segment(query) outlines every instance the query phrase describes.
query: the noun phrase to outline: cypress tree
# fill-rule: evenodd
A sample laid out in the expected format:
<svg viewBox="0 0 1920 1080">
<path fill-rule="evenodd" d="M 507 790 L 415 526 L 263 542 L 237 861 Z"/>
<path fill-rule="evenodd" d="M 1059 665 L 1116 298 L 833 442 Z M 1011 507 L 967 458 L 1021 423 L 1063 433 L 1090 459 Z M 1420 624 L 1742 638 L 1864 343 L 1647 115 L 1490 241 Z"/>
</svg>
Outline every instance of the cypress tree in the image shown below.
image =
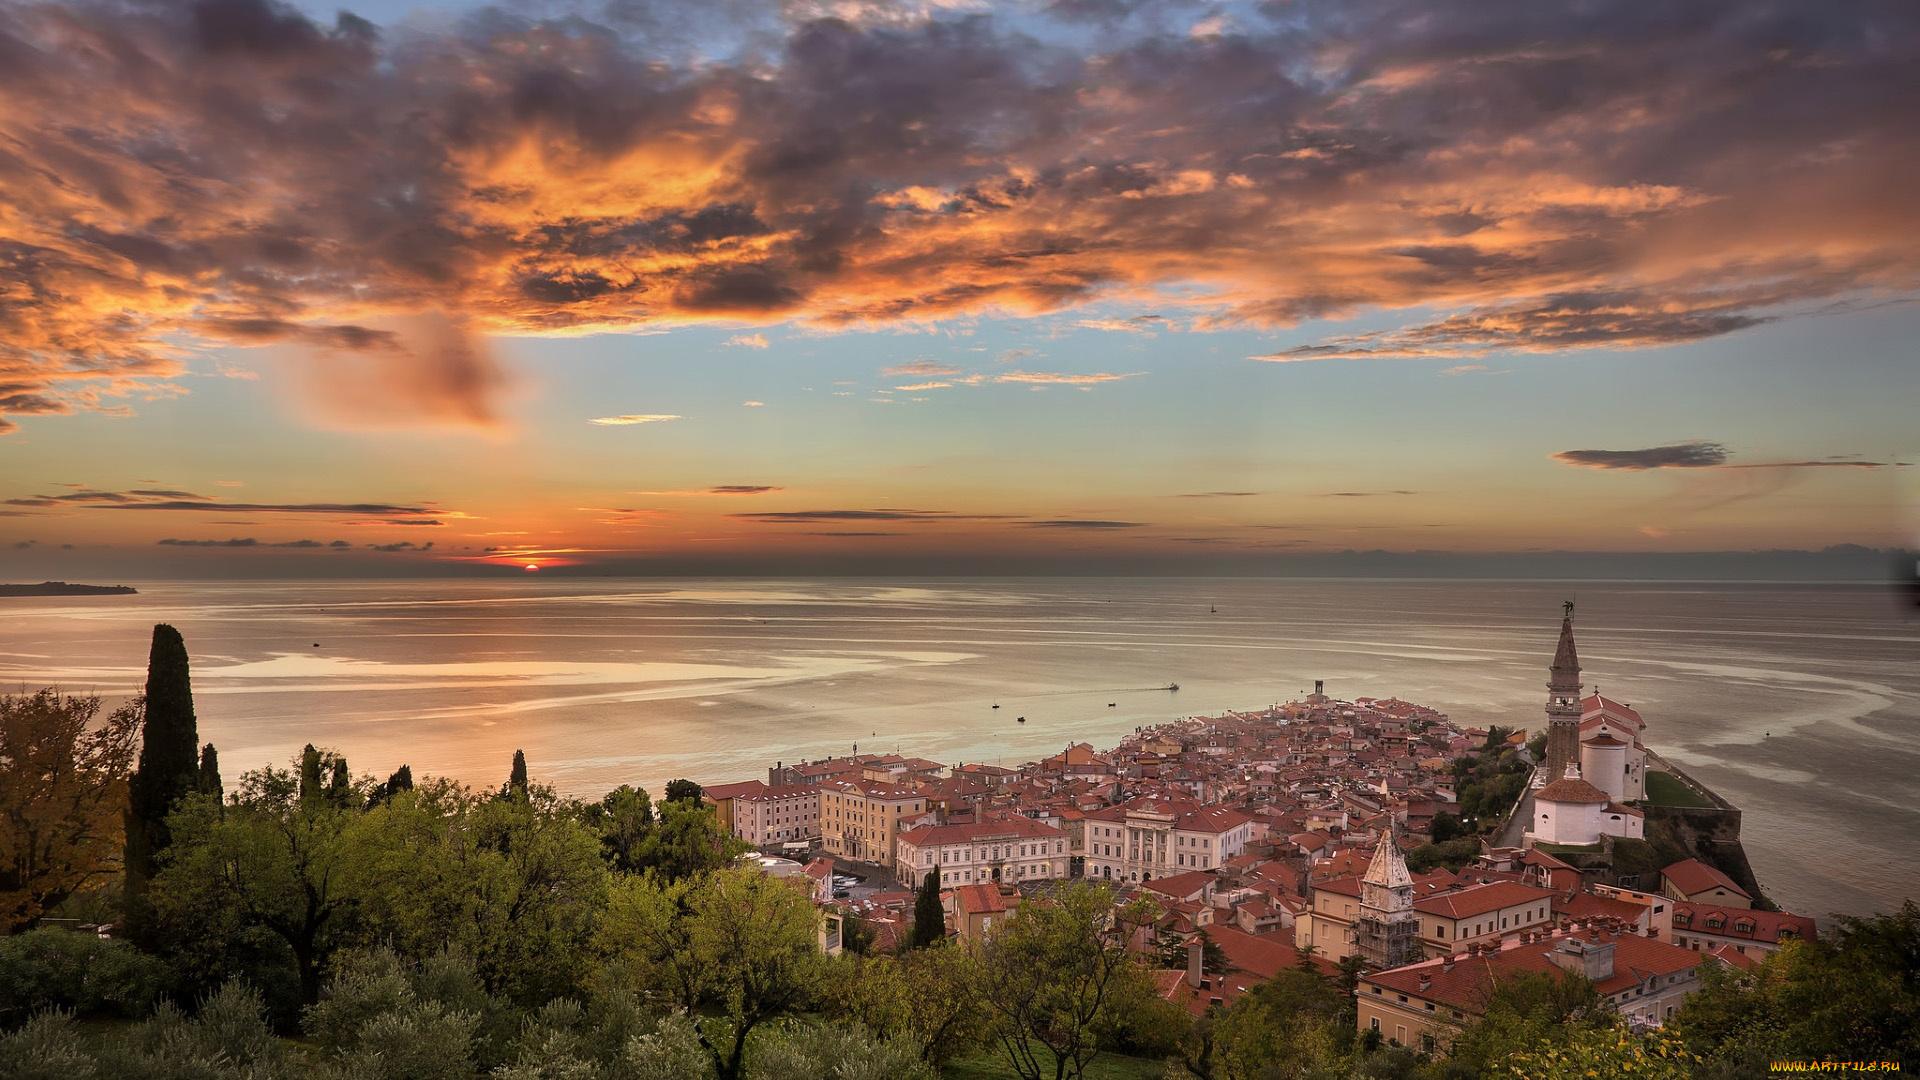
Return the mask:
<svg viewBox="0 0 1920 1080">
<path fill-rule="evenodd" d="M 939 868 L 937 864 L 922 881 L 916 900 L 910 944 L 911 948 L 923 948 L 944 941 L 946 934 L 944 912 L 940 897 L 941 889 Z"/>
<path fill-rule="evenodd" d="M 216 746 L 210 742 L 202 747 L 197 778 L 197 791 L 202 794 L 210 794 L 217 798 L 223 797 L 223 785 L 219 770 Z"/>
<path fill-rule="evenodd" d="M 144 893 L 155 869 L 157 856 L 171 840 L 164 820 L 175 803 L 198 787 L 197 730 L 191 693 L 188 655 L 181 634 L 171 625 L 157 624 L 153 631 L 144 699 L 144 718 L 138 768 L 129 780 L 125 847 L 127 931 L 137 942 L 146 935 Z"/>
<path fill-rule="evenodd" d="M 409 765 L 404 764 L 390 776 L 386 786 L 389 795 L 413 789 L 413 780 Z"/>
<path fill-rule="evenodd" d="M 351 783 L 349 770 L 345 757 L 334 759 L 329 788 L 327 794 L 329 799 L 337 805 L 344 806 L 351 793 Z"/>
<path fill-rule="evenodd" d="M 524 793 L 527 789 L 528 779 L 526 762 L 523 751 L 517 749 L 514 753 L 510 774 L 505 793 L 510 795 L 516 792 Z"/>
<path fill-rule="evenodd" d="M 310 743 L 304 747 L 301 759 L 299 785 L 299 798 L 302 803 L 317 798 L 322 794 L 321 765 L 321 755 L 315 746 Z"/>
</svg>

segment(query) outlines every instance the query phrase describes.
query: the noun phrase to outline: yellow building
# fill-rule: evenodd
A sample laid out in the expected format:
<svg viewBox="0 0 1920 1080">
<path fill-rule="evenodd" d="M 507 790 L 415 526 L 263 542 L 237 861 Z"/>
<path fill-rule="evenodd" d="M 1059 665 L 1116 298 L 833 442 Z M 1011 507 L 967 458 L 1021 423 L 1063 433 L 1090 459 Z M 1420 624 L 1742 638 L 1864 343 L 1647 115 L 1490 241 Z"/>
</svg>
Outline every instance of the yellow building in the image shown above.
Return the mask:
<svg viewBox="0 0 1920 1080">
<path fill-rule="evenodd" d="M 822 785 L 820 797 L 820 825 L 824 848 L 831 855 L 892 867 L 901 823 L 926 812 L 927 799 L 916 789 L 861 779 L 846 779 Z"/>
</svg>

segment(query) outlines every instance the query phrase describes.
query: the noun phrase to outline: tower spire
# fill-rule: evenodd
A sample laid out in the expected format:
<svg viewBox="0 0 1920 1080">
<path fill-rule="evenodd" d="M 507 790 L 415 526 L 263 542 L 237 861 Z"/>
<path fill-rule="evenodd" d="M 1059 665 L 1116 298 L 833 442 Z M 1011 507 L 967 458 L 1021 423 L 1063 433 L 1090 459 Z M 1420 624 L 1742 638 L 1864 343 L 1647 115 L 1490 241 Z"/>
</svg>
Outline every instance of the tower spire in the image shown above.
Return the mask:
<svg viewBox="0 0 1920 1080">
<path fill-rule="evenodd" d="M 1581 692 L 1580 667 L 1573 632 L 1574 602 L 1568 599 L 1563 606 L 1563 619 L 1556 651 L 1550 668 L 1549 695 L 1546 711 L 1548 726 L 1547 760 L 1544 774 L 1548 783 L 1557 780 L 1570 764 L 1577 764 L 1579 752 L 1579 727 L 1581 716 Z"/>
<path fill-rule="evenodd" d="M 1354 940 L 1357 953 L 1376 969 L 1399 967 L 1415 959 L 1418 918 L 1412 908 L 1413 881 L 1399 848 L 1397 821 L 1389 811 L 1388 827 L 1362 880 L 1360 911 L 1354 923 Z"/>
</svg>

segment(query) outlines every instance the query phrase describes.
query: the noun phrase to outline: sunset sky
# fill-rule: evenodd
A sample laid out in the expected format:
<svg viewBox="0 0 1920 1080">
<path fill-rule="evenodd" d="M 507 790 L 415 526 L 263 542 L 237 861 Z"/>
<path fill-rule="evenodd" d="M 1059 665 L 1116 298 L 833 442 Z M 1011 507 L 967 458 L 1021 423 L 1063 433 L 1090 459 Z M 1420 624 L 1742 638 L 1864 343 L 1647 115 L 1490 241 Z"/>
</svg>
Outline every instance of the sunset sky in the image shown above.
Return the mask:
<svg viewBox="0 0 1920 1080">
<path fill-rule="evenodd" d="M 1256 568 L 1339 550 L 1681 552 L 1920 545 L 1920 306 L 1920 6 L 1895 2 L 1132 2 L 586 2 L 491 9 L 443 3 L 280 6 L 255 1 L 0 3 L 0 579 L 545 570 Z"/>
</svg>

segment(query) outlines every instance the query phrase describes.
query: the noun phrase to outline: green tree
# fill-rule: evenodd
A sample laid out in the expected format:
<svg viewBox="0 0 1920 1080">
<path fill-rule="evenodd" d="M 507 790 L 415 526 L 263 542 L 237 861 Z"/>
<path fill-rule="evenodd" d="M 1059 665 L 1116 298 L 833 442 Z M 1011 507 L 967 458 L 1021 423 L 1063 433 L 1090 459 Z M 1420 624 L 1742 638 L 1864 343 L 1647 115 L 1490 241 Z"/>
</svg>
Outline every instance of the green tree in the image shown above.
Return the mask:
<svg viewBox="0 0 1920 1080">
<path fill-rule="evenodd" d="M 157 624 L 153 630 L 144 698 L 144 719 L 138 767 L 129 782 L 125 820 L 126 930 L 137 942 L 147 939 L 145 893 L 170 838 L 165 821 L 175 804 L 198 786 L 197 752 L 199 744 L 191 691 L 188 655 L 181 634 L 171 625 Z"/>
<path fill-rule="evenodd" d="M 116 710 L 98 725 L 93 722 L 101 704 L 98 698 L 63 697 L 51 688 L 26 696 L 0 696 L 0 935 L 32 925 L 40 916 L 111 871 L 115 855 L 122 850 L 128 777 L 141 715 L 137 701 Z"/>
<path fill-rule="evenodd" d="M 886 1037 L 907 1040 L 918 1048 L 919 1058 L 937 1067 L 979 1049 L 988 1026 L 974 990 L 978 962 L 971 951 L 949 942 L 926 948 L 910 949 L 896 956 L 843 956 L 836 961 L 825 990 L 821 1012 L 846 1018 Z"/>
<path fill-rule="evenodd" d="M 645 834 L 635 854 L 635 866 L 656 873 L 670 880 L 683 880 L 726 867 L 738 856 L 750 850 L 750 845 L 721 831 L 713 808 L 694 801 L 670 800 L 660 805 L 660 822 Z"/>
<path fill-rule="evenodd" d="M 1460 836 L 1464 830 L 1459 818 L 1448 812 L 1442 811 L 1434 815 L 1431 821 L 1429 831 L 1434 844 L 1443 844 Z"/>
<path fill-rule="evenodd" d="M 1676 1035 L 1663 1032 L 1636 1034 L 1622 1024 L 1601 1026 L 1577 1025 L 1561 1038 L 1548 1038 L 1516 1052 L 1497 1075 L 1513 1077 L 1517 1080 L 1591 1080 L 1595 1077 L 1633 1077 L 1642 1080 L 1689 1080 L 1695 1059 Z"/>
<path fill-rule="evenodd" d="M 1230 970 L 1231 964 L 1223 949 L 1202 929 L 1195 935 L 1202 944 L 1202 972 L 1209 974 L 1225 974 Z M 1168 939 L 1161 945 L 1160 960 L 1161 966 L 1170 970 L 1186 971 L 1189 965 L 1189 941 L 1177 935 Z"/>
<path fill-rule="evenodd" d="M 585 808 L 585 820 L 600 836 L 604 856 L 615 872 L 628 873 L 640 869 L 639 855 L 641 847 L 654 823 L 653 807 L 647 791 L 623 784 L 605 795 L 601 802 Z"/>
<path fill-rule="evenodd" d="M 321 978 L 351 907 L 343 865 L 349 855 L 343 838 L 353 815 L 323 798 L 302 798 L 302 784 L 294 773 L 269 767 L 244 774 L 233 804 L 224 810 L 211 795 L 185 799 L 166 823 L 175 842 L 166 854 L 152 888 L 156 919 L 182 940 L 218 950 L 227 934 L 248 927 L 262 927 L 285 943 L 297 967 L 302 1002 L 317 1001 Z"/>
<path fill-rule="evenodd" d="M 1077 882 L 1048 899 L 1023 901 L 1013 917 L 991 931 L 983 948 L 977 991 L 994 1023 L 993 1031 L 1015 1073 L 1024 1080 L 1079 1078 L 1100 1052 L 1101 1035 L 1114 1023 L 1116 1006 L 1147 978 L 1129 948 L 1133 933 L 1153 919 L 1153 905 L 1139 900 L 1116 912 L 1111 891 L 1105 886 Z"/>
<path fill-rule="evenodd" d="M 208 742 L 201 749 L 196 786 L 196 793 L 224 798 L 223 784 L 219 769 L 217 749 L 213 743 Z"/>
<path fill-rule="evenodd" d="M 622 986 L 648 989 L 695 1016 L 696 1035 L 719 1080 L 739 1080 L 750 1036 L 764 1023 L 807 1007 L 822 987 L 827 965 L 817 946 L 819 915 L 805 894 L 753 867 L 733 867 L 674 882 L 651 874 L 624 877 L 614 887 L 601 932 L 602 948 L 614 963 L 613 974 Z"/>
<path fill-rule="evenodd" d="M 345 757 L 337 757 L 333 760 L 327 793 L 327 797 L 335 806 L 344 808 L 351 801 L 353 794 L 351 777 Z"/>
<path fill-rule="evenodd" d="M 319 799 L 323 793 L 322 780 L 323 769 L 322 754 L 313 744 L 307 743 L 303 749 L 299 762 L 298 797 L 301 802 L 307 802 Z"/>
<path fill-rule="evenodd" d="M 668 782 L 665 789 L 665 801 L 671 803 L 698 803 L 703 796 L 703 789 L 699 784 L 687 779 L 677 779 Z"/>
<path fill-rule="evenodd" d="M 509 796 L 526 791 L 528 786 L 528 772 L 525 756 L 522 750 L 516 749 L 514 753 L 509 778 L 503 790 L 503 794 Z"/>
<path fill-rule="evenodd" d="M 940 870 L 936 864 L 922 880 L 917 893 L 909 945 L 916 950 L 946 940 L 946 922 L 941 897 L 941 885 Z"/>
<path fill-rule="evenodd" d="M 1290 967 L 1244 994 L 1223 1014 L 1195 1029 L 1179 1059 L 1187 1074 L 1206 1080 L 1251 1080 L 1255 1077 L 1342 1074 L 1355 1035 L 1349 999 L 1330 981 L 1312 972 Z"/>
</svg>

